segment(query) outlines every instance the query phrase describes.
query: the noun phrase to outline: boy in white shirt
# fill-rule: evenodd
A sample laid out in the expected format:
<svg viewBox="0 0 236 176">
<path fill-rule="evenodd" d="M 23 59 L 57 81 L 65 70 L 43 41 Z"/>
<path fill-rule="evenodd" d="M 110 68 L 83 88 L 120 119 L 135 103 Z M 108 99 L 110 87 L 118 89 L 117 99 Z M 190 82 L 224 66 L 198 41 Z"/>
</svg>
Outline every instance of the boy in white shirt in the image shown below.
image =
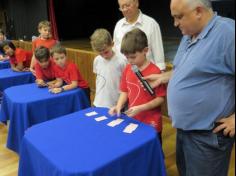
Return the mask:
<svg viewBox="0 0 236 176">
<path fill-rule="evenodd" d="M 94 51 L 98 52 L 99 54 L 95 59 L 93 69 L 95 74 L 97 75 L 96 80 L 96 93 L 94 102 L 94 106 L 99 107 L 104 107 L 109 108 L 113 107 L 117 103 L 120 93 L 119 89 L 121 76 L 124 69 L 127 63 L 127 61 L 123 59 L 124 58 L 120 55 L 116 54 L 113 50 L 114 43 L 113 43 L 111 35 L 106 29 L 97 29 L 90 38 L 91 40 L 91 45 Z"/>
</svg>

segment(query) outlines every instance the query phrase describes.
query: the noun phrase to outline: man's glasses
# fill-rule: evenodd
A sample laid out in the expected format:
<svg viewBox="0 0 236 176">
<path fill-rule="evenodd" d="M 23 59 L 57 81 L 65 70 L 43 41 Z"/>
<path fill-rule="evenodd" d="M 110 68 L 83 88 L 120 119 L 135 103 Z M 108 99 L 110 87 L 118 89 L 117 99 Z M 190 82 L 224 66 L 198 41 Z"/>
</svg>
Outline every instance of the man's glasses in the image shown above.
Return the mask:
<svg viewBox="0 0 236 176">
<path fill-rule="evenodd" d="M 120 6 L 119 10 L 122 11 L 124 11 L 131 8 L 134 3 L 134 0 L 131 1 L 131 2 L 124 4 L 121 6 Z"/>
</svg>

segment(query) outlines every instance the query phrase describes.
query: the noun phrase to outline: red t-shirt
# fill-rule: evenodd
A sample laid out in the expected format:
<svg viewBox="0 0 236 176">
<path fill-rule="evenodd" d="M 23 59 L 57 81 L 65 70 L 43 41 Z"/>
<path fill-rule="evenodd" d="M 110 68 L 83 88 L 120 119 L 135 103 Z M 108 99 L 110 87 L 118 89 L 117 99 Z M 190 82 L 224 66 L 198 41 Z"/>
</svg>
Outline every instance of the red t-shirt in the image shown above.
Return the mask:
<svg viewBox="0 0 236 176">
<path fill-rule="evenodd" d="M 35 65 L 36 79 L 41 79 L 45 81 L 50 81 L 55 79 L 56 78 L 55 75 L 55 64 L 50 58 L 49 64 L 47 68 L 42 68 L 38 62 Z"/>
<path fill-rule="evenodd" d="M 74 81 L 78 81 L 78 87 L 83 88 L 87 88 L 89 87 L 87 81 L 84 80 L 81 75 L 78 68 L 77 68 L 76 64 L 75 64 L 70 61 L 68 61 L 65 66 L 66 67 L 62 68 L 58 66 L 55 67 L 55 76 L 58 78 L 60 78 L 68 84 L 71 84 L 73 80 Z"/>
<path fill-rule="evenodd" d="M 46 40 L 39 37 L 33 41 L 32 44 L 32 51 L 34 52 L 37 47 L 42 46 L 47 47 L 45 48 L 51 49 L 57 42 L 56 40 L 52 39 L 48 39 Z"/>
<path fill-rule="evenodd" d="M 13 65 L 17 65 L 19 63 L 23 62 L 23 66 L 26 67 L 30 67 L 31 60 L 32 56 L 32 52 L 31 51 L 27 51 L 20 48 L 16 48 L 14 56 L 10 57 L 10 64 Z"/>
<path fill-rule="evenodd" d="M 121 81 L 120 90 L 123 92 L 127 92 L 128 94 L 129 108 L 140 105 L 145 104 L 153 100 L 157 97 L 162 97 L 166 96 L 166 86 L 162 85 L 154 89 L 156 96 L 152 96 L 146 91 L 144 89 L 139 82 L 139 80 L 135 73 L 132 70 L 132 68 L 130 64 L 128 64 L 123 73 Z M 152 110 L 142 112 L 136 115 L 134 118 L 142 122 L 150 125 L 154 127 L 158 132 L 162 132 L 162 122 L 161 107 L 158 107 Z M 153 74 L 160 74 L 161 72 L 159 68 L 151 62 L 148 67 L 144 70 L 143 69 L 142 74 L 143 76 L 147 76 Z"/>
</svg>

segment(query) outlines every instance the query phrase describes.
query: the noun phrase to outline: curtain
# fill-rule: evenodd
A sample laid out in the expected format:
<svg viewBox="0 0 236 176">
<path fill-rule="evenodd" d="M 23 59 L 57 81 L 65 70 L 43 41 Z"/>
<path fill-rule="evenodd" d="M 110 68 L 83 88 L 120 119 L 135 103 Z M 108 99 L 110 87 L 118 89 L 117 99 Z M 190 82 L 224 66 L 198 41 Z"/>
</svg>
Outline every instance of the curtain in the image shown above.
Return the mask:
<svg viewBox="0 0 236 176">
<path fill-rule="evenodd" d="M 55 15 L 54 4 L 53 0 L 49 0 L 49 19 L 51 23 L 51 25 L 52 35 L 55 40 L 59 40 L 58 32 L 57 27 L 56 19 Z"/>
</svg>

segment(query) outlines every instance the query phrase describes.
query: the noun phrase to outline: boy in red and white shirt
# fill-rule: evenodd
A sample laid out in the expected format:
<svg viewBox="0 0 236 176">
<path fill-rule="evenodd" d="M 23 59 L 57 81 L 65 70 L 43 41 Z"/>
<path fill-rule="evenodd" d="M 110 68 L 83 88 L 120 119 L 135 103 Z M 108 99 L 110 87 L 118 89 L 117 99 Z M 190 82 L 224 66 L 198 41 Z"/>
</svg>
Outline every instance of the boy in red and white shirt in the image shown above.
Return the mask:
<svg viewBox="0 0 236 176">
<path fill-rule="evenodd" d="M 51 50 L 51 55 L 56 65 L 54 70 L 55 72 L 56 80 L 57 80 L 54 84 L 50 86 L 50 91 L 53 93 L 59 93 L 65 91 L 74 89 L 79 87 L 80 88 L 84 89 L 85 92 L 89 99 L 90 101 L 90 90 L 87 81 L 85 81 L 82 77 L 78 68 L 74 62 L 67 60 L 66 53 L 66 49 L 59 44 L 56 44 Z M 65 86 L 64 84 L 65 82 Z"/>
<path fill-rule="evenodd" d="M 121 93 L 119 100 L 116 106 L 110 109 L 110 114 L 113 115 L 117 114 L 119 116 L 126 102 L 128 102 L 129 109 L 125 112 L 128 116 L 133 117 L 138 120 L 142 122 L 150 125 L 154 127 L 158 133 L 161 142 L 162 122 L 161 106 L 164 101 L 164 97 L 166 96 L 166 89 L 164 86 L 160 86 L 154 89 L 155 96 L 151 96 L 144 88 L 141 84 L 138 78 L 132 69 L 132 65 L 136 65 L 143 76 L 147 76 L 153 74 L 160 74 L 161 72 L 159 68 L 154 64 L 149 61 L 146 57 L 148 50 L 148 43 L 147 38 L 144 32 L 139 29 L 134 29 L 126 34 L 123 39 L 122 43 L 121 52 L 127 57 L 129 64 L 125 69 L 122 76 L 121 83 L 120 87 Z"/>
</svg>

